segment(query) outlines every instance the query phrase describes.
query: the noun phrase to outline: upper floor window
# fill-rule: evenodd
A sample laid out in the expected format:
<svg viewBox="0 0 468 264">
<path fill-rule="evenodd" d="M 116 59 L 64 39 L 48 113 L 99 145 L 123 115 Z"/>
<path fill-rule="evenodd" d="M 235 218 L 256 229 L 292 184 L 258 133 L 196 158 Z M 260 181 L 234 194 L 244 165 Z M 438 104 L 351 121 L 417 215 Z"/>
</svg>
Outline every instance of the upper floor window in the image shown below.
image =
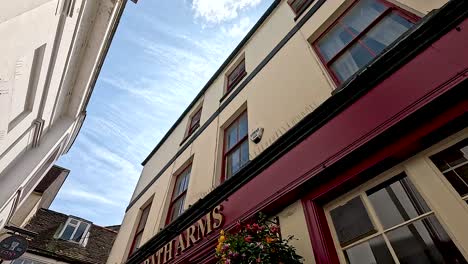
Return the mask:
<svg viewBox="0 0 468 264">
<path fill-rule="evenodd" d="M 448 181 L 458 193 L 464 201 L 468 204 L 468 138 L 459 143 L 431 157 L 431 159 Z"/>
<path fill-rule="evenodd" d="M 412 27 L 417 18 L 410 14 L 383 0 L 359 0 L 340 18 L 336 21 L 332 27 L 322 36 L 313 45 L 322 61 L 326 66 L 336 83 L 341 83 L 345 81 L 360 69 L 364 67 L 373 59 L 379 55 L 382 51 L 410 28 Z"/>
<path fill-rule="evenodd" d="M 58 237 L 61 239 L 82 244 L 84 244 L 88 232 L 91 225 L 89 222 L 87 222 L 73 218 L 70 217 L 61 231 Z"/>
<path fill-rule="evenodd" d="M 140 220 L 139 220 L 138 224 L 133 241 L 129 252 L 129 256 L 135 252 L 139 247 L 142 239 L 143 234 L 146 224 L 149 214 L 151 206 L 151 202 L 141 210 Z"/>
<path fill-rule="evenodd" d="M 202 109 L 201 107 L 200 109 L 196 111 L 194 115 L 191 117 L 190 124 L 188 131 L 187 136 L 191 135 L 200 125 L 200 121 Z"/>
<path fill-rule="evenodd" d="M 227 85 L 226 92 L 228 92 L 238 84 L 246 75 L 245 63 L 245 59 L 244 59 L 239 63 L 238 63 L 234 69 L 227 75 Z"/>
<path fill-rule="evenodd" d="M 191 169 L 191 164 L 179 174 L 176 179 L 173 192 L 171 198 L 171 202 L 169 208 L 166 224 L 168 224 L 175 220 L 179 216 L 184 212 L 184 205 L 187 191 L 190 177 Z"/>
<path fill-rule="evenodd" d="M 248 132 L 247 112 L 243 112 L 225 131 L 224 146 L 224 178 L 227 179 L 229 178 L 239 171 L 249 160 Z"/>
<path fill-rule="evenodd" d="M 295 14 L 298 16 L 313 2 L 315 1 L 313 0 L 288 0 L 287 2 Z"/>
</svg>

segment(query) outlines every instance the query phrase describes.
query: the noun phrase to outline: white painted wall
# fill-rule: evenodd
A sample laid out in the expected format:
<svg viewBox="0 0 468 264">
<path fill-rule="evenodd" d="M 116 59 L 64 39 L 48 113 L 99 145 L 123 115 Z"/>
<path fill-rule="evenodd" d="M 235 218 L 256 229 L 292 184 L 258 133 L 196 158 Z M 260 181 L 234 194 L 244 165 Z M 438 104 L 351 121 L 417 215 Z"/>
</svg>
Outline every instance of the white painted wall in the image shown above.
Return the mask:
<svg viewBox="0 0 468 264">
<path fill-rule="evenodd" d="M 3 39 L 0 43 L 0 232 L 14 209 L 21 206 L 48 170 L 60 156 L 66 152 L 80 128 L 86 114 L 86 105 L 114 32 L 125 4 L 126 0 L 31 0 L 27 1 L 6 1 L 0 9 L 0 35 Z M 19 189 L 22 193 L 18 200 L 16 194 Z"/>
</svg>

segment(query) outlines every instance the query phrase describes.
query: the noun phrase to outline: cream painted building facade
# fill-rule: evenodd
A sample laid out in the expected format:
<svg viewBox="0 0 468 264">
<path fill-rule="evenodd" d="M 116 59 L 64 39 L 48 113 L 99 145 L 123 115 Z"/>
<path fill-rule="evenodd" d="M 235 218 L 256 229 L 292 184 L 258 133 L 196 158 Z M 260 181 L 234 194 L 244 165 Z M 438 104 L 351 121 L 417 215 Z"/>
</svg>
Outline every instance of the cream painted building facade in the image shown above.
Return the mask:
<svg viewBox="0 0 468 264">
<path fill-rule="evenodd" d="M 392 135 L 410 131 L 421 137 L 436 131 L 438 113 L 424 115 L 433 119 L 425 128 L 422 117 L 411 123 L 414 128 L 396 130 L 399 125 L 433 106 L 435 102 L 455 93 L 441 85 L 442 78 L 455 87 L 467 78 L 459 74 L 467 69 L 466 50 L 456 56 L 450 52 L 466 43 L 465 12 L 444 29 L 434 26 L 435 19 L 447 19 L 449 10 L 467 6 L 463 1 L 428 0 L 333 0 L 321 1 L 277 0 L 223 64 L 144 162 L 144 166 L 108 261 L 109 264 L 132 263 L 213 263 L 215 236 L 201 238 L 185 252 L 172 252 L 163 259 L 164 246 L 216 206 L 221 205 L 225 216 L 224 229 L 230 229 L 238 219 L 243 221 L 259 211 L 269 212 L 271 216 L 278 215 L 283 236 L 293 235 L 298 239 L 292 242 L 307 263 L 345 263 L 353 247 L 368 242 L 361 236 L 340 245 L 340 234 L 336 232 L 331 212 L 357 196 L 364 197 L 364 208 L 371 208 L 369 189 L 380 191 L 378 184 L 396 175 L 406 175 L 430 208 L 403 223 L 391 224 L 390 231 L 379 223 L 379 212 L 370 209 L 373 238 L 434 214 L 445 230 L 444 235 L 458 260 L 468 259 L 468 239 L 465 224 L 468 219 L 467 196 L 457 191 L 430 159 L 432 155 L 467 138 L 466 122 L 456 119 L 468 111 L 466 103 L 452 112 L 457 129 L 451 128 L 452 136 L 437 139 L 437 144 L 422 140 L 419 145 L 410 140 L 397 149 L 388 147 L 389 158 L 377 170 L 371 160 L 383 157 L 371 143 L 395 130 Z M 328 179 L 344 182 L 351 177 L 344 168 L 354 169 L 362 160 L 368 161 L 370 177 L 360 185 L 350 184 L 343 188 L 327 187 Z M 429 78 L 439 78 L 430 66 L 434 59 L 447 66 L 447 75 L 430 83 Z M 389 235 L 383 235 L 391 259 L 397 262 L 401 256 Z M 386 149 L 391 140 L 381 140 L 382 149 Z M 424 44 L 426 40 L 434 45 L 433 50 Z M 400 142 L 407 138 L 403 135 L 393 140 Z M 325 195 L 326 190 L 335 190 L 333 194 Z M 451 34 L 452 41 L 442 38 Z M 447 55 L 438 58 L 437 51 Z M 350 163 L 358 155 L 363 158 Z M 459 62 L 457 70 L 451 64 Z M 459 94 L 461 101 L 466 94 Z M 457 93 L 462 88 L 453 88 Z"/>
<path fill-rule="evenodd" d="M 78 134 L 86 116 L 86 107 L 126 2 L 125 0 L 34 0 L 30 1 L 5 1 L 0 7 L 0 34 L 3 38 L 0 42 L 0 219 L 0 233 L 4 232 L 2 227 L 12 224 L 10 220 L 14 218 L 16 209 L 24 207 L 33 191 L 58 158 L 69 150 Z"/>
</svg>

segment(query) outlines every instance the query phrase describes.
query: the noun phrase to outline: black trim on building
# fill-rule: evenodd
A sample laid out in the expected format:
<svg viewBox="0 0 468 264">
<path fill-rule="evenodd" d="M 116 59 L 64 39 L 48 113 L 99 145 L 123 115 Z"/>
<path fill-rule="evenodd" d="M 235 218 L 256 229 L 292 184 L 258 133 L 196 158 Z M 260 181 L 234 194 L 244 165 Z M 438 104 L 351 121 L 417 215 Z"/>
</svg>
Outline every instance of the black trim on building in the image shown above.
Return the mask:
<svg viewBox="0 0 468 264">
<path fill-rule="evenodd" d="M 265 150 L 241 169 L 235 176 L 228 179 L 203 198 L 199 200 L 179 217 L 147 242 L 127 260 L 127 264 L 139 264 L 177 235 L 193 224 L 194 219 L 200 219 L 213 208 L 221 203 L 265 169 L 357 100 L 383 80 L 389 76 L 441 37 L 461 23 L 468 15 L 468 3 L 463 0 L 452 0 L 440 9 L 430 13 L 379 57 L 364 69 L 360 71 L 348 81 L 335 93 L 314 111 L 308 115 Z M 410 128 L 422 123 L 439 112 L 443 105 L 451 105 L 466 98 L 468 86 L 468 81 L 465 80 L 446 94 L 439 97 L 435 101 L 372 140 L 365 146 L 357 150 L 309 181 L 304 187 L 321 180 L 325 174 L 361 159 L 386 144 L 398 138 Z M 419 147 L 420 150 L 426 148 L 463 127 L 468 126 L 468 112 L 455 122 L 428 136 Z M 402 161 L 400 160 L 392 160 L 377 169 L 382 171 Z M 303 19 L 308 19 L 312 13 L 308 13 Z M 236 90 L 234 95 L 240 92 L 241 87 Z"/>
<path fill-rule="evenodd" d="M 229 97 L 220 106 L 208 119 L 191 137 L 166 164 L 135 198 L 130 202 L 126 210 L 127 212 L 133 205 L 150 187 L 191 144 L 215 119 L 243 89 L 268 63 L 276 54 L 289 40 L 298 31 L 326 0 L 320 0 L 313 7 L 280 42 L 252 72 L 235 88 L 231 91 L 229 91 Z M 164 142 L 173 130 L 196 102 L 208 88 L 211 82 L 209 82 L 177 121 L 142 164 L 145 165 L 146 163 Z M 274 9 L 276 1 L 262 17 L 256 25 L 258 27 L 263 23 L 262 19 L 265 20 Z M 245 38 L 246 42 L 250 37 L 250 33 L 254 34 L 256 29 L 254 25 L 254 27 Z M 236 50 L 231 54 L 234 58 L 242 46 L 238 46 L 239 50 Z M 221 67 L 219 71 L 221 72 L 226 66 Z M 217 78 L 218 72 L 213 76 Z"/>
</svg>

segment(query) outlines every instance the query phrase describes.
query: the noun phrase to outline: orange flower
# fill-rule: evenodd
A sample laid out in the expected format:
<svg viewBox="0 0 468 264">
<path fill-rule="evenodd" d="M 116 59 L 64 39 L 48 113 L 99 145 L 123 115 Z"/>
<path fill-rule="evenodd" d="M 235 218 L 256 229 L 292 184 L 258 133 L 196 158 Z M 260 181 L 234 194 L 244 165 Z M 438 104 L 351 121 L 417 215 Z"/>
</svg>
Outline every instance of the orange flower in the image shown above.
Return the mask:
<svg viewBox="0 0 468 264">
<path fill-rule="evenodd" d="M 267 243 L 271 243 L 275 241 L 276 240 L 270 237 L 266 237 L 266 241 Z"/>
</svg>

